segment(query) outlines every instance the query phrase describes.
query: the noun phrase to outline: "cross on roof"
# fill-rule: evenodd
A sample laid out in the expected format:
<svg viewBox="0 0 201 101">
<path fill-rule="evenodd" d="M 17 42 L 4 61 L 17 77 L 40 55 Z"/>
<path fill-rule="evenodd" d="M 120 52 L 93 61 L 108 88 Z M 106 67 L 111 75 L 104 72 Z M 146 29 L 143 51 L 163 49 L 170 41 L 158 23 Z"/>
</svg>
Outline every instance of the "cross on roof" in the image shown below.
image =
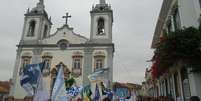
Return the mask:
<svg viewBox="0 0 201 101">
<path fill-rule="evenodd" d="M 66 22 L 65 21 L 65 25 L 68 25 L 68 19 L 72 17 L 73 16 L 69 15 L 69 13 L 65 13 L 67 14 L 61 18 L 65 18 Z"/>
<path fill-rule="evenodd" d="M 43 4 L 44 2 L 44 0 L 38 0 Z"/>
</svg>

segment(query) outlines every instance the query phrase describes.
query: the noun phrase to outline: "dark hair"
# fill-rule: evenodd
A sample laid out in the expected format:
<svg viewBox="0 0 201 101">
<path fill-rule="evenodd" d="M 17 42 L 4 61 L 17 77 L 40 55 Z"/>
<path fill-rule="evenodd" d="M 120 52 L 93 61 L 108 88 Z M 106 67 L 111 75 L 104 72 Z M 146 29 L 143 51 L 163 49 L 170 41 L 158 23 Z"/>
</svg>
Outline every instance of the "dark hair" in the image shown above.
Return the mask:
<svg viewBox="0 0 201 101">
<path fill-rule="evenodd" d="M 104 101 L 112 101 L 107 97 L 102 100 Z"/>
<path fill-rule="evenodd" d="M 190 99 L 190 101 L 200 101 L 199 97 L 197 96 L 192 96 Z"/>
</svg>

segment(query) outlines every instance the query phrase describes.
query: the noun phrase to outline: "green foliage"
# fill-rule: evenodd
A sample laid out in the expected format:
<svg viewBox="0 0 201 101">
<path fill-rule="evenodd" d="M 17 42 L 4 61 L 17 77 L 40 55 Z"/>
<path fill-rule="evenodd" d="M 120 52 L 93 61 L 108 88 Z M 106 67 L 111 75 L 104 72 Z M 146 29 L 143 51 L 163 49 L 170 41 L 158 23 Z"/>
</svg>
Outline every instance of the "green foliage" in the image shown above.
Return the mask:
<svg viewBox="0 0 201 101">
<path fill-rule="evenodd" d="M 71 88 L 75 82 L 76 82 L 74 78 L 70 78 L 70 79 L 65 81 L 65 85 L 67 90 Z"/>
<path fill-rule="evenodd" d="M 198 29 L 191 27 L 180 30 L 176 30 L 178 31 L 167 34 L 169 35 L 164 35 L 163 39 L 159 44 L 155 52 L 155 58 L 154 60 L 158 62 L 158 66 L 157 67 L 163 68 L 167 68 L 177 63 L 179 62 L 177 61 L 182 61 L 183 63 L 189 67 L 200 68 L 201 66 L 201 51 L 200 47 L 201 43 L 201 27 Z"/>
</svg>

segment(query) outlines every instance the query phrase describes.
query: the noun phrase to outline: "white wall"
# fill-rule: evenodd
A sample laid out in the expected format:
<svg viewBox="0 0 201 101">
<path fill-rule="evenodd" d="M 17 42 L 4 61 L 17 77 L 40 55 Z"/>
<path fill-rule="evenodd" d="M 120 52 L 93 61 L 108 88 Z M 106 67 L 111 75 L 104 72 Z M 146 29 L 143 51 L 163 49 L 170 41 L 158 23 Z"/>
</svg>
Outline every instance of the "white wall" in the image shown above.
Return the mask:
<svg viewBox="0 0 201 101">
<path fill-rule="evenodd" d="M 182 28 L 183 26 L 187 27 L 191 26 L 198 27 L 199 25 L 200 8 L 199 2 L 198 0 L 178 0 L 179 11 L 181 20 L 181 24 Z"/>
<path fill-rule="evenodd" d="M 191 92 L 191 96 L 199 96 L 200 100 L 201 98 L 201 85 L 200 87 L 201 81 L 201 73 L 191 73 L 189 74 L 190 88 Z"/>
</svg>

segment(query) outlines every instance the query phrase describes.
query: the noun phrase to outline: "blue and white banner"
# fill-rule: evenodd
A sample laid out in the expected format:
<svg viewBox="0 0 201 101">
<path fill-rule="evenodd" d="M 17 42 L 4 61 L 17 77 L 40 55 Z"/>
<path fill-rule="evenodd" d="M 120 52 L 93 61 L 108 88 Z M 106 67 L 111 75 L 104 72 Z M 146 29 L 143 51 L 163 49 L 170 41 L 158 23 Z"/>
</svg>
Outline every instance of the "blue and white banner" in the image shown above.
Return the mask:
<svg viewBox="0 0 201 101">
<path fill-rule="evenodd" d="M 103 68 L 101 69 L 97 69 L 95 72 L 88 76 L 89 80 L 92 81 L 96 81 L 100 79 L 105 79 L 102 77 L 104 77 L 109 69 L 110 68 Z"/>
<path fill-rule="evenodd" d="M 36 93 L 35 93 L 33 101 L 48 101 L 49 100 L 49 96 L 48 91 L 44 86 L 43 78 L 42 74 L 41 74 L 38 81 L 38 85 Z"/>
<path fill-rule="evenodd" d="M 122 95 L 119 99 L 119 101 L 125 101 L 125 99 Z"/>
<path fill-rule="evenodd" d="M 22 87 L 23 87 L 28 94 L 28 96 L 33 96 L 35 91 L 34 92 L 34 88 L 37 88 L 37 85 L 39 77 L 41 74 L 42 68 L 43 70 L 43 64 L 45 63 L 40 63 L 38 64 L 30 64 L 26 66 L 23 70 L 23 74 L 22 72 L 20 83 Z"/>
<path fill-rule="evenodd" d="M 57 75 L 56 81 L 55 81 L 52 93 L 51 100 L 52 101 L 61 101 L 61 99 L 64 99 L 66 97 L 67 100 L 66 91 L 65 82 L 64 77 L 63 66 L 61 65 L 59 69 L 59 71 Z"/>
<path fill-rule="evenodd" d="M 79 95 L 81 92 L 83 87 L 72 87 L 68 90 L 67 91 L 67 95 L 71 97 L 75 97 Z"/>
</svg>

